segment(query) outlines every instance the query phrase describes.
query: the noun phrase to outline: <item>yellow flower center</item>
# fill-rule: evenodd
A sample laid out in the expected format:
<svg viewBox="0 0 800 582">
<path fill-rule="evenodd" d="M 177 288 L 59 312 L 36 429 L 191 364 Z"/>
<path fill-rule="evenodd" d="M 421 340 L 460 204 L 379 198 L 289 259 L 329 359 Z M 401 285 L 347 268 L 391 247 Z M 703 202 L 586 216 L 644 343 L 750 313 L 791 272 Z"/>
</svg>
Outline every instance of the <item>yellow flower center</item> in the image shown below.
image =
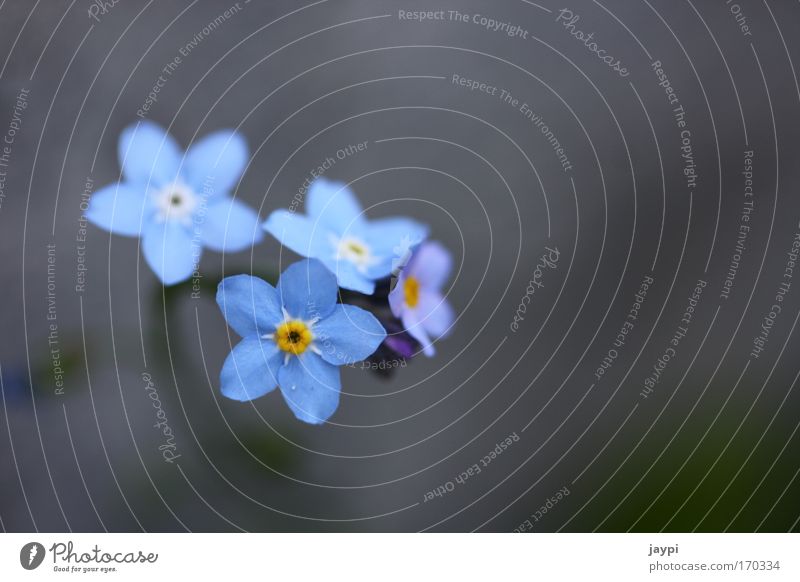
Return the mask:
<svg viewBox="0 0 800 582">
<path fill-rule="evenodd" d="M 405 278 L 404 289 L 404 296 L 406 305 L 411 308 L 415 308 L 419 300 L 419 283 L 416 278 L 409 276 Z"/>
<path fill-rule="evenodd" d="M 275 340 L 279 348 L 283 351 L 292 354 L 298 355 L 303 354 L 313 340 L 313 336 L 310 329 L 304 322 L 297 320 L 289 320 L 278 326 L 274 335 Z"/>
<path fill-rule="evenodd" d="M 379 262 L 379 258 L 372 255 L 370 247 L 357 237 L 348 236 L 340 239 L 333 236 L 331 242 L 335 251 L 334 256 L 336 260 L 344 260 L 353 264 L 360 272 L 364 273 L 369 267 L 373 266 Z"/>
<path fill-rule="evenodd" d="M 356 241 L 350 241 L 346 242 L 346 249 L 351 253 L 359 257 L 361 257 L 367 254 L 367 250 L 365 246 Z"/>
</svg>

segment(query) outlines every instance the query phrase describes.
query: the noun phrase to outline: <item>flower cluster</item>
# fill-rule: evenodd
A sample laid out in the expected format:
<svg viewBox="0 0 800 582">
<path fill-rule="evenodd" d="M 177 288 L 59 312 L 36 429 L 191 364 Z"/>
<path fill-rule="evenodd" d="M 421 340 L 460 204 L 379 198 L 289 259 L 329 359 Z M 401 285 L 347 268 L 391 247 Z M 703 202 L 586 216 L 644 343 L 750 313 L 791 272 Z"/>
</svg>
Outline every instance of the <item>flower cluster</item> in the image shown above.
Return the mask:
<svg viewBox="0 0 800 582">
<path fill-rule="evenodd" d="M 393 332 L 386 342 L 392 351 L 404 357 L 411 357 L 419 344 L 426 355 L 434 355 L 433 341 L 447 334 L 456 317 L 441 291 L 452 270 L 451 254 L 439 242 L 426 242 L 428 227 L 413 220 L 401 217 L 367 220 L 353 192 L 344 184 L 319 178 L 308 190 L 307 215 L 300 215 L 284 210 L 273 211 L 263 227 L 284 245 L 300 255 L 320 260 L 336 277 L 339 285 L 352 300 L 363 304 L 366 295 L 375 297 L 367 302 L 377 314 L 383 312 L 382 306 L 390 307 L 390 313 L 379 318 Z M 393 274 L 396 280 L 391 286 Z"/>
<path fill-rule="evenodd" d="M 427 241 L 428 227 L 410 218 L 398 217 L 368 220 L 353 192 L 344 184 L 319 178 L 309 187 L 305 215 L 281 209 L 272 213 L 262 227 L 280 243 L 306 259 L 285 268 L 276 286 L 246 274 L 223 278 L 218 287 L 217 302 L 229 326 L 242 338 L 225 360 L 220 376 L 221 394 L 236 401 L 252 401 L 278 388 L 297 419 L 313 424 L 324 423 L 337 409 L 341 387 L 338 367 L 366 360 L 375 370 L 393 369 L 377 363 L 418 354 L 435 355 L 434 342 L 448 334 L 456 318 L 442 290 L 452 271 L 452 256 L 440 243 Z M 218 131 L 196 142 L 184 153 L 170 135 L 154 123 L 145 121 L 123 130 L 118 149 L 123 180 L 94 193 L 86 217 L 111 233 L 140 238 L 145 261 L 165 286 L 186 281 L 197 267 L 203 247 L 222 252 L 244 250 L 264 239 L 256 212 L 231 196 L 248 161 L 248 146 L 236 131 Z"/>
</svg>

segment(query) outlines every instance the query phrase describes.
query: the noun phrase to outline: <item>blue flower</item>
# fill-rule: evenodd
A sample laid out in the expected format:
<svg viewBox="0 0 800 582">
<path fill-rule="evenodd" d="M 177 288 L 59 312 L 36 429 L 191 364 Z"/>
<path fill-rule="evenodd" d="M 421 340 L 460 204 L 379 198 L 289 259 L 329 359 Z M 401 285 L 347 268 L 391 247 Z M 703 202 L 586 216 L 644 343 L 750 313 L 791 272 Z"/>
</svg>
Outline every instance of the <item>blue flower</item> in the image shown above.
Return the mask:
<svg viewBox="0 0 800 582">
<path fill-rule="evenodd" d="M 359 203 L 350 189 L 342 183 L 317 178 L 308 190 L 307 217 L 288 210 L 278 210 L 272 213 L 263 227 L 284 245 L 300 255 L 318 259 L 335 274 L 341 287 L 367 294 L 374 293 L 376 280 L 389 276 L 398 258 L 396 249 L 416 245 L 427 236 L 427 227 L 411 219 L 397 217 L 367 221 Z"/>
<path fill-rule="evenodd" d="M 120 136 L 117 150 L 124 180 L 99 189 L 91 198 L 87 218 L 96 225 L 115 234 L 142 238 L 141 245 L 147 263 L 163 283 L 169 285 L 188 279 L 199 263 L 203 247 L 218 251 L 240 251 L 261 240 L 263 235 L 258 227 L 258 217 L 255 211 L 228 194 L 235 187 L 248 160 L 248 148 L 243 138 L 233 130 L 217 131 L 197 141 L 184 153 L 175 140 L 158 125 L 149 121 L 142 121 L 125 129 Z"/>
<path fill-rule="evenodd" d="M 339 366 L 362 360 L 371 355 L 386 337 L 385 330 L 371 313 L 354 306 L 337 304 L 338 291 L 335 277 L 318 261 L 306 260 L 291 265 L 282 274 L 276 288 L 262 280 L 245 274 L 225 278 L 219 285 L 217 301 L 227 322 L 243 339 L 233 349 L 225 361 L 221 373 L 221 391 L 224 396 L 239 401 L 249 401 L 269 393 L 278 385 L 288 405 L 298 419 L 313 424 L 322 424 L 333 414 L 338 406 L 340 390 Z"/>
<path fill-rule="evenodd" d="M 399 275 L 396 285 L 389 295 L 389 301 L 393 314 L 401 320 L 407 332 L 421 344 L 426 356 L 433 356 L 435 352 L 433 340 L 446 336 L 451 329 L 455 319 L 454 311 L 442 293 L 442 289 L 452 270 L 452 256 L 439 242 L 425 242 L 417 249 Z"/>
</svg>

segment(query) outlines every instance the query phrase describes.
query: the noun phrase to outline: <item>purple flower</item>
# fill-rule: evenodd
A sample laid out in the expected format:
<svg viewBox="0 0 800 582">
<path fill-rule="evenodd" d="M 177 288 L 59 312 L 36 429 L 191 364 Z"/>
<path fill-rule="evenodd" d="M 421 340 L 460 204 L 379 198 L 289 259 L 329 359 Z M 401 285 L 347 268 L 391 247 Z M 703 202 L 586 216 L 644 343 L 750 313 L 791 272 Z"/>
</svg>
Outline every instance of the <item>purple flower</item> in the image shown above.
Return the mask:
<svg viewBox="0 0 800 582">
<path fill-rule="evenodd" d="M 442 289 L 452 270 L 452 256 L 439 242 L 426 242 L 417 249 L 399 275 L 396 286 L 389 295 L 389 303 L 395 316 L 400 318 L 407 332 L 422 345 L 424 354 L 432 357 L 435 352 L 433 345 L 434 341 L 447 335 L 451 328 L 455 319 L 454 312 L 442 293 Z"/>
</svg>

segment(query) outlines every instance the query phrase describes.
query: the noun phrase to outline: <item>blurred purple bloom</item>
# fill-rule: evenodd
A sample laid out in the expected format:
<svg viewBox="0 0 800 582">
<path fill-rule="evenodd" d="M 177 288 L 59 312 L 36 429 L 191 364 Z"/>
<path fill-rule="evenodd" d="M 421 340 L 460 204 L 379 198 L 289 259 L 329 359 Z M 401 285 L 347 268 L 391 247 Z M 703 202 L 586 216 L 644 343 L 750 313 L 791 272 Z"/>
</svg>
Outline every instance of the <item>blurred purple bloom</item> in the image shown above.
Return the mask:
<svg viewBox="0 0 800 582">
<path fill-rule="evenodd" d="M 389 295 L 389 304 L 394 315 L 400 318 L 407 332 L 422 345 L 424 354 L 432 357 L 435 352 L 432 342 L 447 335 L 455 319 L 454 311 L 441 292 L 452 271 L 452 256 L 439 242 L 426 242 L 417 249 L 399 275 L 396 285 Z"/>
</svg>

